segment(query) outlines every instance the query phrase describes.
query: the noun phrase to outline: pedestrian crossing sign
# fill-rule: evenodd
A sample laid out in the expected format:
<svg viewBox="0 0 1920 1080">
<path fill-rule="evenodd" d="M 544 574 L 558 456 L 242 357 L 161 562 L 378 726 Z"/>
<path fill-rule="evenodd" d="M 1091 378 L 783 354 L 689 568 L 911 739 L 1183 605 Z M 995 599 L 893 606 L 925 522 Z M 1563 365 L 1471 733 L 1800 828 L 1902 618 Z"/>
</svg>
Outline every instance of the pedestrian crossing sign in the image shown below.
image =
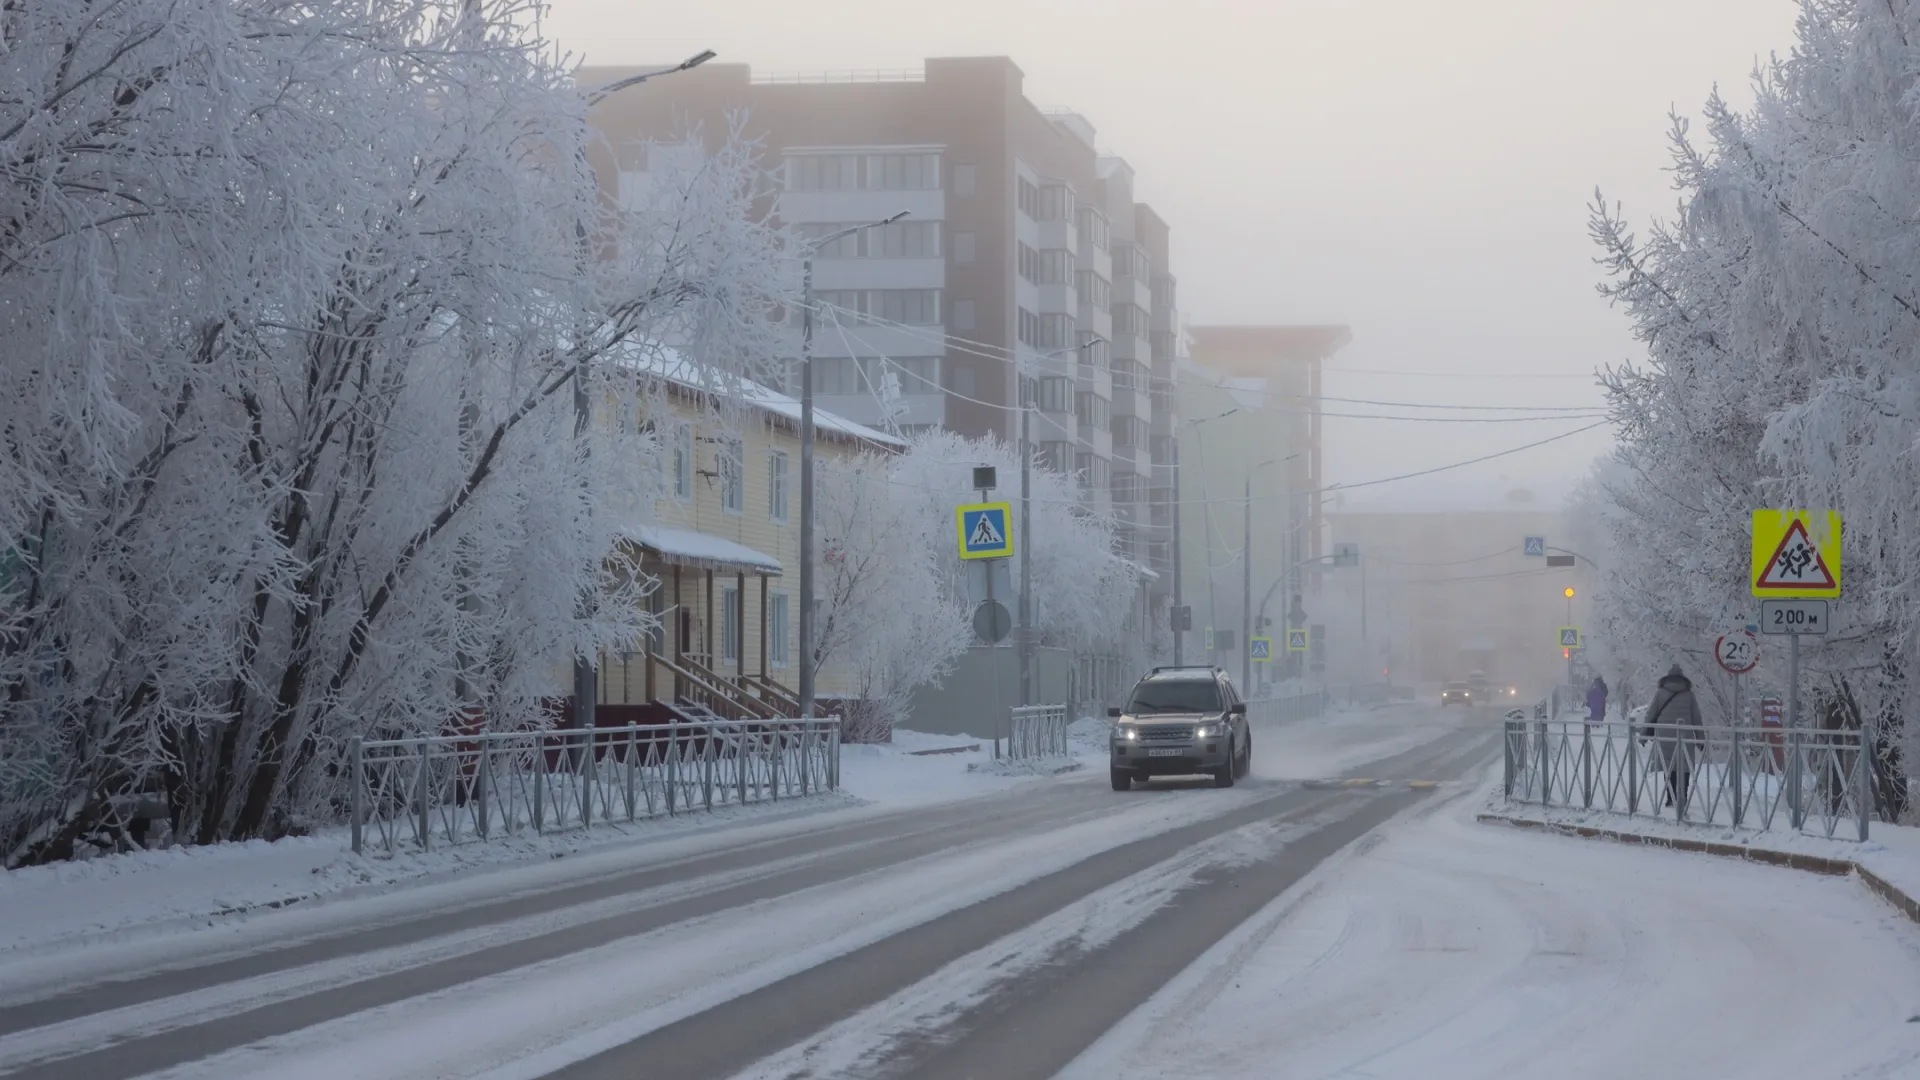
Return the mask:
<svg viewBox="0 0 1920 1080">
<path fill-rule="evenodd" d="M 957 519 L 960 557 L 965 560 L 1006 558 L 1014 554 L 1013 539 L 1010 526 L 1010 504 L 1003 502 L 966 505 L 957 507 Z"/>
<path fill-rule="evenodd" d="M 1309 650 L 1309 630 L 1305 628 L 1294 628 L 1288 630 L 1286 635 L 1287 645 L 1287 650 L 1291 652 L 1305 652 Z"/>
<path fill-rule="evenodd" d="M 1270 663 L 1272 659 L 1272 639 L 1268 637 L 1252 637 L 1251 642 L 1251 659 L 1255 662 Z"/>
<path fill-rule="evenodd" d="M 1562 648 L 1581 648 L 1581 633 L 1580 628 L 1571 626 L 1560 627 L 1558 633 L 1559 643 Z"/>
</svg>

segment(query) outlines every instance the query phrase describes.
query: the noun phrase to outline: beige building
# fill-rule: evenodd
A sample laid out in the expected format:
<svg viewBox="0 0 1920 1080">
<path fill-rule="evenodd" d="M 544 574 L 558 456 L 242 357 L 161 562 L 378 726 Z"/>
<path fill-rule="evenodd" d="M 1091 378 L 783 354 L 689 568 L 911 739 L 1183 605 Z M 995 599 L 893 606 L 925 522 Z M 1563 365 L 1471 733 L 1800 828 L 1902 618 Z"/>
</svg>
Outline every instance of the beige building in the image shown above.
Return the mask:
<svg viewBox="0 0 1920 1080">
<path fill-rule="evenodd" d="M 787 395 L 748 384 L 727 388 L 738 400 L 719 408 L 691 370 L 653 363 L 655 414 L 642 419 L 662 435 L 663 494 L 654 507 L 653 522 L 630 530 L 631 551 L 643 571 L 660 582 L 650 601 L 662 631 L 635 651 L 601 654 L 597 691 L 598 724 L 644 722 L 714 713 L 727 718 L 796 716 L 799 516 L 799 403 Z M 901 439 L 816 409 L 816 461 L 823 470 L 867 452 L 896 452 L 905 446 Z M 829 662 L 816 679 L 819 697 L 830 700 L 854 689 L 839 665 Z M 571 688 L 570 673 L 559 684 Z"/>
</svg>

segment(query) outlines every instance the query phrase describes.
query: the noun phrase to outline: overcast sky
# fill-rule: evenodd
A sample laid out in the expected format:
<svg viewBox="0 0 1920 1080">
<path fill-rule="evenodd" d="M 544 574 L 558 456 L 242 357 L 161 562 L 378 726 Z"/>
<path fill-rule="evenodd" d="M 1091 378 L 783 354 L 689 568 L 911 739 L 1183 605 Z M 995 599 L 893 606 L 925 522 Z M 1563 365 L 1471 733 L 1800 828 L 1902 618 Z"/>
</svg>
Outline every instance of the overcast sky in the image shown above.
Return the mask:
<svg viewBox="0 0 1920 1080">
<path fill-rule="evenodd" d="M 1599 405 L 1593 370 L 1639 354 L 1622 317 L 1597 297 L 1585 208 L 1597 185 L 1639 221 L 1672 212 L 1665 139 L 1670 106 L 1694 117 L 1714 87 L 1744 106 L 1755 59 L 1790 49 L 1796 5 L 1789 0 L 1189 0 L 997 0 L 920 4 L 858 0 L 708 0 L 690 4 L 621 0 L 552 0 L 550 33 L 587 63 L 671 62 L 705 48 L 766 71 L 916 68 L 925 56 L 1007 54 L 1025 71 L 1028 96 L 1042 107 L 1070 107 L 1092 120 L 1105 150 L 1124 156 L 1138 171 L 1137 194 L 1171 223 L 1182 306 L 1194 323 L 1342 322 L 1355 339 L 1330 368 L 1326 394 L 1378 400 L 1542 406 Z M 1329 419 L 1328 478 L 1357 483 L 1496 452 L 1592 422 L 1464 424 Z M 1353 493 L 1352 506 L 1487 502 L 1516 484 L 1558 497 L 1609 443 L 1604 429 L 1494 461 Z M 1328 404 L 1327 411 L 1380 412 L 1377 408 Z"/>
</svg>

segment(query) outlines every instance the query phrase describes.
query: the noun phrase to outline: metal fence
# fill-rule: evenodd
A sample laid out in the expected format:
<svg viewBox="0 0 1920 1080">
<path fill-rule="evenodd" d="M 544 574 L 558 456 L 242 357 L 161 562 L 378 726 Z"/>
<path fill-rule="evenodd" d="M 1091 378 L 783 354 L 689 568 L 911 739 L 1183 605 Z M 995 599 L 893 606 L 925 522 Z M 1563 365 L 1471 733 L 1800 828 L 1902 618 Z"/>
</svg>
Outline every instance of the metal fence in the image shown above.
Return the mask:
<svg viewBox="0 0 1920 1080">
<path fill-rule="evenodd" d="M 1065 756 L 1069 753 L 1067 735 L 1069 721 L 1067 705 L 1053 705 L 1012 707 L 1010 734 L 1007 745 L 1007 756 L 1012 759 Z"/>
<path fill-rule="evenodd" d="M 1764 830 L 1783 826 L 1834 838 L 1850 821 L 1859 840 L 1866 841 L 1873 804 L 1871 771 L 1859 731 L 1758 729 L 1716 725 L 1592 723 L 1576 720 L 1505 720 L 1504 784 L 1507 801 L 1595 810 L 1682 822 Z"/>
<path fill-rule="evenodd" d="M 840 718 L 804 720 L 684 722 L 586 730 L 570 729 L 352 742 L 350 804 L 352 849 L 360 853 L 369 846 L 391 853 L 407 842 L 424 851 L 434 844 L 457 844 L 522 833 L 541 833 L 804 795 L 839 787 Z"/>
<path fill-rule="evenodd" d="M 1325 690 L 1311 690 L 1288 695 L 1250 700 L 1246 701 L 1249 721 L 1290 722 L 1318 717 L 1325 713 L 1330 695 Z"/>
</svg>

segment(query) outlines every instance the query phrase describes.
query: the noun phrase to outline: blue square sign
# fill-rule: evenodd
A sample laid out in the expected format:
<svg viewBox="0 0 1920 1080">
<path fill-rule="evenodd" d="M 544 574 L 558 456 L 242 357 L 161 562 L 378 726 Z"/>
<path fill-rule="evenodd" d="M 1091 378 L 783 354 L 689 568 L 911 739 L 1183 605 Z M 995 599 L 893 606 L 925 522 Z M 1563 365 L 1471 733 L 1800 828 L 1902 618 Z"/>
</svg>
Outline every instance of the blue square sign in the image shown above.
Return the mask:
<svg viewBox="0 0 1920 1080">
<path fill-rule="evenodd" d="M 1010 525 L 1010 504 L 1002 502 L 959 506 L 956 510 L 960 556 L 964 560 L 1003 558 L 1013 555 L 1013 540 Z"/>
<path fill-rule="evenodd" d="M 1526 536 L 1524 540 L 1524 555 L 1531 557 L 1543 557 L 1547 554 L 1546 547 L 1546 538 L 1541 536 Z"/>
</svg>

